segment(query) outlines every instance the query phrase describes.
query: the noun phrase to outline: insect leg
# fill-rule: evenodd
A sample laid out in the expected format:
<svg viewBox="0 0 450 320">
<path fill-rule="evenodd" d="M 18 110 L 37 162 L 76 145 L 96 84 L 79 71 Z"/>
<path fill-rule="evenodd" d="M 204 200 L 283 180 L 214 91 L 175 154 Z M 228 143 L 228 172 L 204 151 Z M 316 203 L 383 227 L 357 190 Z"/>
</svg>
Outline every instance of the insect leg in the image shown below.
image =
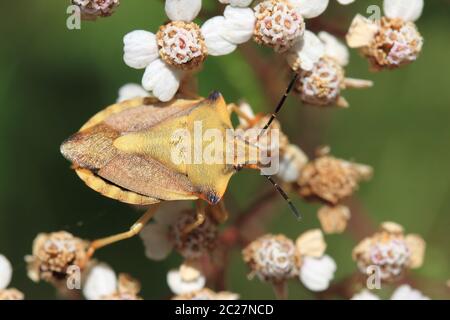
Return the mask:
<svg viewBox="0 0 450 320">
<path fill-rule="evenodd" d="M 88 256 L 91 257 L 95 251 L 101 248 L 109 245 L 132 237 L 138 234 L 142 229 L 154 215 L 159 207 L 159 203 L 150 206 L 148 210 L 132 225 L 128 231 L 111 236 L 104 238 L 99 239 L 92 241 L 88 250 Z"/>
<path fill-rule="evenodd" d="M 219 223 L 223 223 L 227 220 L 228 220 L 229 215 L 228 212 L 225 207 L 224 202 L 225 201 L 220 201 L 217 205 L 213 206 L 209 206 L 209 208 L 214 219 Z"/>
<path fill-rule="evenodd" d="M 186 226 L 182 232 L 183 236 L 186 236 L 191 232 L 204 223 L 206 217 L 206 213 L 205 202 L 202 200 L 197 200 L 196 203 L 196 209 L 197 213 L 196 220 L 191 224 Z"/>
</svg>

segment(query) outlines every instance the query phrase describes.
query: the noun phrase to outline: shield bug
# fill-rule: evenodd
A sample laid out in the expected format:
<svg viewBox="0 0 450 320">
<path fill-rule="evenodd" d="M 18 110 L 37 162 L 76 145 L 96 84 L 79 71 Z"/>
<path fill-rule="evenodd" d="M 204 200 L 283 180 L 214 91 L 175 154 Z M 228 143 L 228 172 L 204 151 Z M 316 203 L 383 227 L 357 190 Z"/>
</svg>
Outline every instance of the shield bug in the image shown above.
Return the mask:
<svg viewBox="0 0 450 320">
<path fill-rule="evenodd" d="M 262 169 L 258 156 L 262 153 L 258 144 L 249 142 L 241 136 L 234 133 L 230 113 L 235 112 L 240 116 L 244 116 L 235 105 L 227 105 L 221 94 L 214 91 L 208 98 L 178 99 L 163 103 L 153 98 L 138 98 L 115 104 L 101 111 L 94 116 L 76 133 L 61 144 L 61 152 L 65 158 L 72 162 L 73 168 L 79 177 L 91 188 L 105 196 L 125 203 L 139 205 L 150 205 L 148 210 L 127 232 L 91 242 L 90 255 L 97 249 L 107 245 L 136 235 L 155 213 L 160 202 L 165 201 L 196 200 L 197 214 L 197 221 L 184 231 L 188 233 L 204 222 L 205 212 L 212 213 L 218 221 L 226 220 L 227 214 L 221 201 L 232 175 L 243 168 Z M 212 152 L 219 155 L 214 162 L 196 161 L 189 154 L 203 153 L 212 147 L 205 141 L 195 141 L 183 139 L 184 135 L 196 137 L 196 124 L 201 124 L 203 131 L 212 130 L 223 137 L 231 137 L 231 142 L 220 148 L 215 145 Z M 295 76 L 266 126 L 258 131 L 257 139 L 268 129 L 292 88 L 297 76 Z M 297 211 L 287 196 L 269 175 L 265 175 L 287 201 L 294 213 L 298 216 Z"/>
</svg>

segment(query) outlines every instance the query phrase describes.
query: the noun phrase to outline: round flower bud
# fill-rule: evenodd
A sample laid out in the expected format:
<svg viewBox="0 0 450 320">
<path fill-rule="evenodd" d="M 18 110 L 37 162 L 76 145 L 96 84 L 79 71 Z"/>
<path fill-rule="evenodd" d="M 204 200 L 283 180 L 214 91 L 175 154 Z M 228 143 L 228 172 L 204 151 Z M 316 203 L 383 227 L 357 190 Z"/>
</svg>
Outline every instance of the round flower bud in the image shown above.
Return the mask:
<svg viewBox="0 0 450 320">
<path fill-rule="evenodd" d="M 198 25 L 192 22 L 174 21 L 160 27 L 160 28 L 156 35 L 160 56 L 166 63 L 176 68 L 184 70 L 192 70 L 198 68 L 201 63 L 207 58 L 207 51 L 205 42 Z"/>
<path fill-rule="evenodd" d="M 244 260 L 250 268 L 253 274 L 257 276 L 263 281 L 275 283 L 281 283 L 284 281 L 297 275 L 299 271 L 300 259 L 296 252 L 296 250 L 294 242 L 283 235 L 266 235 L 249 244 L 243 251 L 243 256 Z"/>
<path fill-rule="evenodd" d="M 383 17 L 381 21 L 380 27 L 378 32 L 368 46 L 362 48 L 363 54 L 368 57 L 371 63 L 375 69 L 393 69 L 411 63 L 417 59 L 422 49 L 423 43 L 423 39 L 417 29 L 416 25 L 412 22 L 406 22 L 400 19 L 391 19 Z"/>
<path fill-rule="evenodd" d="M 358 188 L 358 182 L 366 177 L 359 169 L 358 165 L 329 156 L 322 156 L 311 162 L 306 165 L 301 172 L 298 182 L 299 188 L 299 194 L 303 197 L 309 199 L 318 199 L 326 203 L 336 204 L 343 199 L 351 195 Z"/>
<path fill-rule="evenodd" d="M 80 8 L 83 18 L 89 20 L 93 20 L 99 17 L 106 17 L 111 15 L 116 7 L 119 6 L 120 2 L 119 0 L 72 0 L 72 3 Z"/>
<path fill-rule="evenodd" d="M 256 22 L 254 32 L 254 38 L 256 42 L 273 48 L 278 52 L 283 52 L 292 47 L 295 43 L 301 39 L 305 31 L 305 23 L 303 18 L 288 1 L 266 0 L 255 7 Z"/>
<path fill-rule="evenodd" d="M 85 266 L 88 259 L 86 250 L 88 246 L 87 242 L 74 236 L 67 232 L 62 231 L 48 234 L 39 234 L 33 243 L 32 255 L 27 257 L 28 267 L 28 276 L 35 282 L 42 280 L 50 282 L 64 280 L 70 271 L 72 266 L 76 266 L 82 270 Z"/>
<path fill-rule="evenodd" d="M 327 106 L 336 104 L 341 91 L 344 87 L 344 70 L 334 59 L 327 57 L 323 57 L 316 63 L 311 71 L 301 71 L 296 85 L 296 89 L 300 94 L 301 100 L 307 104 L 319 106 Z"/>
<path fill-rule="evenodd" d="M 173 241 L 175 249 L 184 257 L 188 259 L 197 258 L 210 251 L 216 247 L 218 231 L 216 223 L 212 219 L 207 216 L 202 224 L 186 234 L 186 228 L 192 225 L 197 219 L 195 211 L 184 211 L 176 223 L 170 227 L 169 236 Z"/>
</svg>

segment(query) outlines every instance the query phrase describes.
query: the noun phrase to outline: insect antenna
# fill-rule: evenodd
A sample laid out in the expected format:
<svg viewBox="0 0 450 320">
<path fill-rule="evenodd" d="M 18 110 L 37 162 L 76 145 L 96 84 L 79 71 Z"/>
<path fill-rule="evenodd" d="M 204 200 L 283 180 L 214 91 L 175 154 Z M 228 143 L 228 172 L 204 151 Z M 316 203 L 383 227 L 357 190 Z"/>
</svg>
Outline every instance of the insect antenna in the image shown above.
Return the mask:
<svg viewBox="0 0 450 320">
<path fill-rule="evenodd" d="M 292 202 L 291 200 L 284 190 L 273 180 L 272 176 L 266 175 L 264 175 L 269 181 L 276 189 L 285 200 L 287 201 L 290 208 L 292 212 L 297 220 L 301 220 L 301 215 L 298 210 Z"/>
<path fill-rule="evenodd" d="M 284 94 L 278 104 L 275 110 L 272 114 L 271 117 L 267 123 L 260 132 L 258 136 L 258 138 L 262 136 L 276 118 L 279 112 L 284 105 L 286 100 L 293 88 L 298 78 L 298 74 L 299 73 L 295 72 L 294 76 L 288 86 Z"/>
</svg>

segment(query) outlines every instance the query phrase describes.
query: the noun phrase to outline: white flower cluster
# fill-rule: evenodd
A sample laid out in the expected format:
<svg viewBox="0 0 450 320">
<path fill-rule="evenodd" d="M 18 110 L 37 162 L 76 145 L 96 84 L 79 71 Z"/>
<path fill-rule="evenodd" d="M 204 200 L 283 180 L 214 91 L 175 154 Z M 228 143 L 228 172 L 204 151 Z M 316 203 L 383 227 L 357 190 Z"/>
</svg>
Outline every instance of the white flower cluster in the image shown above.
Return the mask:
<svg viewBox="0 0 450 320">
<path fill-rule="evenodd" d="M 326 10 L 329 0 L 267 0 L 259 3 L 253 9 L 248 7 L 252 1 L 234 1 L 221 0 L 227 5 L 222 16 L 217 16 L 208 20 L 200 27 L 193 21 L 201 10 L 201 0 L 166 0 L 165 10 L 170 22 L 162 26 L 156 34 L 147 31 L 139 30 L 128 33 L 124 38 L 124 60 L 127 65 L 133 68 L 145 70 L 142 80 L 142 85 L 145 90 L 151 91 L 154 96 L 162 101 L 168 101 L 172 99 L 179 89 L 181 81 L 187 72 L 197 70 L 208 55 L 217 56 L 226 55 L 234 51 L 238 45 L 245 43 L 253 37 L 256 42 L 269 46 L 280 52 L 289 51 L 290 60 L 294 60 L 303 70 L 311 70 L 313 66 L 319 59 L 323 52 L 320 42 L 314 34 L 306 30 L 304 19 L 316 17 Z M 339 3 L 346 4 L 353 2 L 340 0 Z"/>
<path fill-rule="evenodd" d="M 247 263 L 251 270 L 250 276 L 255 275 L 263 281 L 269 282 L 275 285 L 279 285 L 292 278 L 298 276 L 303 285 L 311 291 L 318 292 L 326 290 L 334 277 L 336 269 L 336 264 L 332 258 L 325 254 L 326 245 L 321 230 L 315 229 L 306 232 L 299 236 L 295 243 L 283 235 L 266 235 L 252 242 L 243 251 L 244 261 Z"/>
<path fill-rule="evenodd" d="M 424 0 L 384 0 L 384 7 L 385 17 L 382 17 L 381 21 L 372 21 L 358 14 L 354 19 L 347 35 L 347 42 L 350 47 L 355 48 L 359 48 L 363 54 L 367 57 L 375 70 L 388 69 L 393 69 L 408 64 L 417 59 L 422 49 L 423 43 L 423 39 L 414 23 L 421 15 L 423 10 L 424 4 Z"/>
</svg>

